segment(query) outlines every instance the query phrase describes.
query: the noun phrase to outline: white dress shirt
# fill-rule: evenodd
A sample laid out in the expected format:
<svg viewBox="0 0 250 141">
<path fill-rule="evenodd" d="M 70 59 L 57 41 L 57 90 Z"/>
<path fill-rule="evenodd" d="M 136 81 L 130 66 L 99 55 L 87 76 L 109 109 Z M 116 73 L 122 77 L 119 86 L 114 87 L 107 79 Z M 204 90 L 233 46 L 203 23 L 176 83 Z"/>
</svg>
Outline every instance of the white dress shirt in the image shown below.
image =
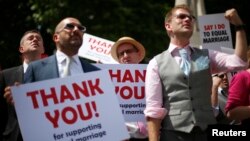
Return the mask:
<svg viewBox="0 0 250 141">
<path fill-rule="evenodd" d="M 24 73 L 25 73 L 28 67 L 28 65 L 24 60 L 23 65 L 23 69 Z"/>
<path fill-rule="evenodd" d="M 81 61 L 80 63 L 79 56 L 77 54 L 73 56 L 72 57 L 72 63 L 70 65 L 70 71 L 71 73 L 69 74 L 74 75 L 79 74 L 84 72 L 82 68 Z M 67 55 L 62 52 L 58 50 L 56 52 L 56 58 L 58 63 L 57 66 L 58 64 L 58 69 L 60 77 L 64 76 L 63 75 L 63 72 L 64 68 L 66 65 L 66 61 Z"/>
</svg>

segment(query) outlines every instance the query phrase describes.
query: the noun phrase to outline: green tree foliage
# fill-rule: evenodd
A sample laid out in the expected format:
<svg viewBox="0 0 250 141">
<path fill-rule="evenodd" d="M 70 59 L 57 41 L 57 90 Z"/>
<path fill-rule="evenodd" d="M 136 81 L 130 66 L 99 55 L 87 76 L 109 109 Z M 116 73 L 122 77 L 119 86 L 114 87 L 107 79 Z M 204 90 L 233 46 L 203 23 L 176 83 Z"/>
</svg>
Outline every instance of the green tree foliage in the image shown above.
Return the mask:
<svg viewBox="0 0 250 141">
<path fill-rule="evenodd" d="M 133 37 L 141 42 L 146 47 L 149 54 L 147 54 L 148 58 L 154 54 L 158 53 L 160 50 L 164 50 L 166 46 L 168 41 L 166 37 L 166 33 L 164 27 L 164 17 L 165 13 L 169 7 L 167 3 L 163 0 L 149 0 L 145 1 L 141 0 L 96 0 L 86 1 L 76 0 L 73 2 L 69 0 L 57 0 L 49 3 L 48 0 L 41 0 L 38 4 L 38 2 L 34 0 L 30 0 L 30 3 L 33 3 L 32 6 L 34 10 L 33 18 L 39 23 L 42 23 L 42 25 L 48 25 L 46 30 L 52 34 L 55 24 L 60 20 L 64 18 L 69 16 L 76 17 L 87 27 L 87 32 L 90 34 L 114 41 L 123 36 L 129 36 Z"/>
<path fill-rule="evenodd" d="M 77 17 L 87 28 L 87 33 L 113 41 L 115 41 L 122 36 L 130 36 L 141 42 L 145 47 L 147 51 L 146 56 L 146 60 L 150 59 L 155 55 L 166 49 L 167 49 L 169 41 L 164 26 L 164 17 L 169 8 L 174 6 L 174 0 L 96 0 L 21 0 L 23 1 L 15 0 L 0 0 L 1 17 L 0 28 L 0 46 L 1 50 L 0 55 L 0 67 L 5 68 L 11 67 L 21 63 L 18 51 L 19 43 L 22 34 L 27 30 L 36 28 L 40 30 L 43 36 L 47 54 L 51 55 L 55 48 L 52 38 L 53 32 L 56 25 L 59 21 L 66 17 Z M 217 0 L 205 0 L 207 12 L 208 13 L 224 12 L 225 9 L 232 8 L 237 3 L 237 8 L 242 14 L 245 9 L 241 7 L 246 5 L 246 0 L 239 1 L 235 0 L 223 0 L 219 1 L 219 5 Z M 224 5 L 229 1 L 230 5 Z"/>
<path fill-rule="evenodd" d="M 27 0 L 24 0 L 23 3 L 17 3 L 17 1 L 13 0 L 0 0 L 0 8 L 1 12 L 0 19 L 1 19 L 0 26 L 0 49 L 1 47 L 0 56 L 0 65 L 3 68 L 9 67 L 20 63 L 21 58 L 19 56 L 18 50 L 20 39 L 22 35 L 26 30 L 27 29 L 31 27 L 35 27 L 35 25 L 34 21 L 28 20 L 27 19 L 27 15 L 29 15 L 31 11 L 30 10 L 24 3 L 27 3 Z"/>
<path fill-rule="evenodd" d="M 14 0 L 1 0 L 1 9 L 8 7 L 6 13 L 10 15 L 3 15 L 5 20 L 4 21 L 5 28 L 1 27 L 3 31 L 0 40 L 0 45 L 2 49 L 0 59 L 2 67 L 5 68 L 20 64 L 20 58 L 18 53 L 19 41 L 21 36 L 25 30 L 37 28 L 41 31 L 45 41 L 46 53 L 50 56 L 55 48 L 52 39 L 53 32 L 56 25 L 63 18 L 70 16 L 78 18 L 87 28 L 87 33 L 103 38 L 114 41 L 123 36 L 129 36 L 133 37 L 142 43 L 147 50 L 147 58 L 150 58 L 157 53 L 167 48 L 168 40 L 164 27 L 164 15 L 170 6 L 166 1 L 162 0 L 83 0 L 28 0 L 22 1 Z M 8 31 L 13 28 L 12 32 Z"/>
</svg>

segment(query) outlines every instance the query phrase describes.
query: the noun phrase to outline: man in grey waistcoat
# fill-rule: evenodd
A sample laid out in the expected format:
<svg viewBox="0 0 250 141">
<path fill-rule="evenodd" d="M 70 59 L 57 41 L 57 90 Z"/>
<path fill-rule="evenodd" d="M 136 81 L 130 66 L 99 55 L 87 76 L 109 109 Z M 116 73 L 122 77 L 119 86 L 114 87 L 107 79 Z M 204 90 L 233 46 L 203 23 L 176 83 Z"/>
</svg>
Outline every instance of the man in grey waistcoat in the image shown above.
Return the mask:
<svg viewBox="0 0 250 141">
<path fill-rule="evenodd" d="M 244 25 L 241 19 L 238 15 L 236 9 L 230 9 L 225 12 L 225 18 L 236 27 L 236 39 L 235 52 L 231 55 L 220 52 L 204 49 L 200 49 L 190 46 L 190 39 L 193 33 L 193 29 L 195 18 L 187 5 L 177 5 L 166 14 L 165 23 L 165 28 L 170 39 L 170 44 L 167 50 L 159 54 L 152 59 L 150 61 L 147 67 L 146 82 L 145 81 L 146 95 L 146 108 L 144 112 L 147 119 L 149 138 L 150 141 L 158 141 L 159 139 L 162 141 L 207 141 L 207 135 L 205 131 L 208 125 L 216 123 L 215 116 L 213 112 L 214 110 L 211 105 L 211 93 L 212 81 L 211 74 L 216 73 L 229 71 L 243 69 L 247 66 L 246 59 L 247 45 L 246 34 L 244 30 Z M 183 52 L 187 57 L 182 57 Z"/>
</svg>

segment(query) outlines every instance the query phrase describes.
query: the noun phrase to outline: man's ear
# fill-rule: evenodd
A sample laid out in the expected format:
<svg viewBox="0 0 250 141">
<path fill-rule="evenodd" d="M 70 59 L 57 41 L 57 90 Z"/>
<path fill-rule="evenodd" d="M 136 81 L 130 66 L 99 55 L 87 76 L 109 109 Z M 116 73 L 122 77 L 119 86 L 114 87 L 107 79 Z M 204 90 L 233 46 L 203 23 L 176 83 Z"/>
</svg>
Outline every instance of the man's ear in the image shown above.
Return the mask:
<svg viewBox="0 0 250 141">
<path fill-rule="evenodd" d="M 58 34 L 54 34 L 53 37 L 53 41 L 56 42 L 59 40 L 59 35 Z"/>
<path fill-rule="evenodd" d="M 19 46 L 19 52 L 22 53 L 24 52 L 24 48 L 21 46 Z"/>
<path fill-rule="evenodd" d="M 165 23 L 165 26 L 166 30 L 171 30 L 171 27 L 169 23 Z"/>
</svg>

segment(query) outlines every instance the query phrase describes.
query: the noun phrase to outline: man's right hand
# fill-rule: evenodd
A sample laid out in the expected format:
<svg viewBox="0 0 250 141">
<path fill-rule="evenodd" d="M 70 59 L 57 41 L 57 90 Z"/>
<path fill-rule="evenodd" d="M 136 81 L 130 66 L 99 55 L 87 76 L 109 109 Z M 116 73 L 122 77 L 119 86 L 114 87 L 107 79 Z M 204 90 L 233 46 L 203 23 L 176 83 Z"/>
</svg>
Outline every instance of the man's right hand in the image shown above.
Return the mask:
<svg viewBox="0 0 250 141">
<path fill-rule="evenodd" d="M 7 86 L 4 90 L 4 98 L 6 99 L 7 103 L 14 105 L 14 102 L 11 91 L 11 87 L 9 86 Z M 15 82 L 15 86 L 17 86 L 21 84 L 19 82 Z"/>
</svg>

